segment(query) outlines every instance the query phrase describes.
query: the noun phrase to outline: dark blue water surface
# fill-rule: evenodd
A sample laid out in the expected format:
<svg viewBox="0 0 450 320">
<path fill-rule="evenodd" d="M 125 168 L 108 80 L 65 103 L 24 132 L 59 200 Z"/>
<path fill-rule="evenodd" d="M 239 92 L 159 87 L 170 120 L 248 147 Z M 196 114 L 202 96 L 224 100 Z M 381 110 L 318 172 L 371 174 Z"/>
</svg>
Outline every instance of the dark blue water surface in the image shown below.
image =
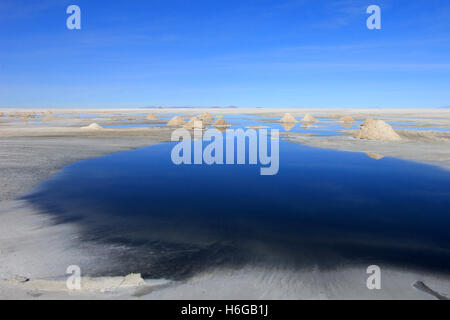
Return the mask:
<svg viewBox="0 0 450 320">
<path fill-rule="evenodd" d="M 140 272 L 146 277 L 184 278 L 209 268 L 222 267 L 239 268 L 247 264 L 266 265 L 298 269 L 315 267 L 326 269 L 351 264 L 368 264 L 388 265 L 450 274 L 450 175 L 448 171 L 436 167 L 390 158 L 375 160 L 362 153 L 343 152 L 313 148 L 280 141 L 280 171 L 275 176 L 260 176 L 260 165 L 174 165 L 170 158 L 172 142 L 78 162 L 66 167 L 54 177 L 38 186 L 33 192 L 25 197 L 32 204 L 53 214 L 57 223 L 74 222 L 81 226 L 83 240 L 117 245 L 123 249 L 109 268 L 100 272 L 106 274 L 124 274 L 130 272 Z"/>
</svg>

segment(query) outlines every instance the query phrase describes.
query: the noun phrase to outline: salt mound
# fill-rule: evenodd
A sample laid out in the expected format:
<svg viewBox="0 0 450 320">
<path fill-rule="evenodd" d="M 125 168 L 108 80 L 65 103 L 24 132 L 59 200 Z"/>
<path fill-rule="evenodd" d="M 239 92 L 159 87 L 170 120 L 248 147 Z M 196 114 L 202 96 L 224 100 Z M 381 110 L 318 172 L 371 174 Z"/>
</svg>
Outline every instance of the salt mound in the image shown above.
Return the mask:
<svg viewBox="0 0 450 320">
<path fill-rule="evenodd" d="M 148 120 L 159 120 L 159 118 L 153 114 L 151 113 L 147 115 L 145 119 Z"/>
<path fill-rule="evenodd" d="M 338 114 L 334 113 L 331 115 L 332 120 L 333 119 L 336 119 L 340 116 Z"/>
<path fill-rule="evenodd" d="M 140 273 L 131 273 L 124 277 L 123 281 L 121 284 L 122 287 L 139 286 L 146 284 Z"/>
<path fill-rule="evenodd" d="M 167 125 L 170 126 L 181 126 L 185 124 L 186 123 L 184 119 L 179 116 L 174 116 L 173 118 L 168 121 Z"/>
<path fill-rule="evenodd" d="M 27 112 L 22 112 L 20 115 L 20 117 L 25 118 L 35 118 L 35 115 L 33 113 Z"/>
<path fill-rule="evenodd" d="M 42 120 L 46 122 L 50 122 L 58 120 L 58 118 L 52 115 L 49 115 L 45 116 Z"/>
<path fill-rule="evenodd" d="M 15 117 L 19 117 L 21 116 L 21 112 L 10 112 L 9 114 L 8 112 L 8 117 L 12 118 Z"/>
<path fill-rule="evenodd" d="M 205 112 L 203 113 L 197 117 L 200 120 L 211 120 L 213 119 L 213 115 L 212 114 L 208 112 Z"/>
<path fill-rule="evenodd" d="M 368 152 L 366 152 L 366 154 L 367 156 L 376 160 L 379 160 L 384 158 L 384 156 L 380 154 Z"/>
<path fill-rule="evenodd" d="M 353 120 L 352 116 L 346 115 L 347 116 L 342 116 L 339 120 L 339 121 L 344 122 L 354 122 L 354 118 Z"/>
<path fill-rule="evenodd" d="M 393 141 L 398 141 L 402 139 L 394 130 L 389 124 L 382 120 L 374 120 L 369 118 L 362 124 L 359 132 L 355 137 L 362 139 L 378 140 Z"/>
<path fill-rule="evenodd" d="M 227 122 L 222 118 L 218 118 L 214 123 L 213 125 L 216 126 L 227 126 L 230 124 Z"/>
<path fill-rule="evenodd" d="M 93 123 L 88 126 L 82 127 L 81 128 L 81 129 L 90 130 L 99 130 L 104 128 L 102 127 L 96 123 Z"/>
<path fill-rule="evenodd" d="M 293 116 L 289 113 L 285 113 L 281 120 L 279 121 L 286 123 L 296 123 L 297 121 L 294 116 Z"/>
<path fill-rule="evenodd" d="M 308 113 L 307 113 L 302 120 L 304 122 L 315 122 L 316 120 L 317 119 L 313 117 L 313 116 Z"/>
<path fill-rule="evenodd" d="M 196 117 L 192 117 L 188 123 L 184 125 L 184 128 L 189 130 L 198 129 L 204 129 L 205 127 L 203 123 L 200 119 Z"/>
</svg>

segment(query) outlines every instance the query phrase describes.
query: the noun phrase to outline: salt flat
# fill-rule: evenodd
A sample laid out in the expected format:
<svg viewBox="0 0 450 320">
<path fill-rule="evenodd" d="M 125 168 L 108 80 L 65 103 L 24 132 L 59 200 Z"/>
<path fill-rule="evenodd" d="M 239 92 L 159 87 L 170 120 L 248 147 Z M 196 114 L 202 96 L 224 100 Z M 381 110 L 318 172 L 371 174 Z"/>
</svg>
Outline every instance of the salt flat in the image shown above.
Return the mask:
<svg viewBox="0 0 450 320">
<path fill-rule="evenodd" d="M 308 112 L 318 119 L 329 118 L 334 114 L 350 115 L 356 120 L 362 121 L 370 117 L 390 121 L 408 122 L 417 127 L 437 126 L 450 129 L 450 109 L 289 109 L 237 108 L 224 109 L 212 108 L 206 109 L 179 108 L 171 109 L 51 109 L 52 121 L 42 121 L 44 114 L 50 114 L 48 110 L 28 109 L 1 109 L 5 116 L 0 118 L 0 235 L 0 253 L 2 257 L 0 268 L 0 298 L 36 299 L 67 298 L 176 298 L 240 298 L 232 292 L 216 290 L 218 285 L 231 275 L 225 271 L 199 276 L 186 283 L 169 285 L 155 291 L 151 286 L 137 295 L 135 290 L 112 292 L 88 292 L 70 293 L 63 291 L 47 292 L 44 288 L 30 289 L 11 280 L 18 276 L 38 279 L 60 277 L 62 268 L 68 264 L 74 255 L 86 255 L 87 263 L 93 263 L 112 248 L 74 246 L 73 241 L 66 241 L 68 236 L 75 238 L 77 234 L 76 225 L 55 226 L 43 215 L 28 208 L 23 202 L 13 200 L 26 192 L 41 181 L 49 178 L 64 166 L 77 161 L 141 147 L 169 140 L 172 129 L 166 127 L 167 117 L 174 114 L 193 116 L 207 111 L 215 115 L 253 115 L 262 117 L 260 124 L 264 125 L 264 117 L 281 117 L 288 112 L 299 119 Z M 283 133 L 282 138 L 309 146 L 395 157 L 437 165 L 450 169 L 450 132 L 397 130 L 402 141 L 375 141 L 354 138 L 355 131 L 342 128 L 343 135 L 329 136 L 301 135 L 289 132 Z M 302 293 L 283 290 L 271 292 L 264 284 L 250 292 L 243 291 L 242 298 L 340 298 L 433 298 L 423 292 L 410 291 L 405 284 L 415 280 L 424 279 L 438 289 L 448 288 L 449 279 L 436 279 L 431 275 L 404 273 L 394 269 L 388 274 L 393 283 L 402 283 L 374 296 L 355 289 L 351 285 L 355 270 L 347 270 L 325 275 L 316 273 L 294 280 L 308 283 Z M 97 122 L 100 126 L 151 123 L 156 126 L 143 128 L 107 128 L 100 130 L 84 130 L 80 128 Z M 263 271 L 251 272 L 247 270 L 232 279 L 253 282 L 268 275 Z M 144 120 L 147 113 L 158 114 L 162 119 L 151 122 Z M 328 287 L 324 280 L 333 278 L 332 290 L 326 291 Z M 25 113 L 42 115 L 36 118 L 20 116 Z M 212 295 L 204 296 L 204 290 L 208 290 Z M 269 281 L 278 281 L 276 276 Z M 59 262 L 50 265 L 48 261 Z M 283 275 L 279 280 L 283 284 Z"/>
</svg>

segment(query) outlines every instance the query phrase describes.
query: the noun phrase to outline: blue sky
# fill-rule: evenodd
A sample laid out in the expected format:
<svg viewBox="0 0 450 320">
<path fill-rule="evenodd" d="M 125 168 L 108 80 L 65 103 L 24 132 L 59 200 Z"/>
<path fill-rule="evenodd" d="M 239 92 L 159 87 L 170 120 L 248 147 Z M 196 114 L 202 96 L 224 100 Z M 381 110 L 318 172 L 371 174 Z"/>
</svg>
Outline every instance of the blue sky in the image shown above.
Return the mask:
<svg viewBox="0 0 450 320">
<path fill-rule="evenodd" d="M 144 1 L 128 0 L 101 1 L 97 0 L 0 0 L 0 107 L 124 107 L 167 106 L 303 107 L 308 108 L 343 107 L 441 107 L 450 105 L 450 0 L 344 0 L 340 1 L 308 0 L 148 0 Z M 366 8 L 372 4 L 380 5 L 382 12 L 382 30 L 366 29 Z M 66 29 L 66 9 L 72 3 L 81 7 L 82 30 Z"/>
</svg>

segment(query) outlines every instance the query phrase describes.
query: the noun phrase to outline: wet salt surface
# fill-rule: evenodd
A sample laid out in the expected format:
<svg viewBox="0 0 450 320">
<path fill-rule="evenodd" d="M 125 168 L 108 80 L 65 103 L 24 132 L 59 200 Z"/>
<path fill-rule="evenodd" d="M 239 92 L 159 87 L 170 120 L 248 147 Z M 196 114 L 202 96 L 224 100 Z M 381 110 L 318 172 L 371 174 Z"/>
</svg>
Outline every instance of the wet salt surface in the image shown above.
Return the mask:
<svg viewBox="0 0 450 320">
<path fill-rule="evenodd" d="M 121 275 L 137 271 L 149 278 L 182 279 L 211 268 L 231 267 L 237 269 L 247 265 L 273 266 L 298 270 L 313 268 L 336 269 L 344 265 L 390 265 L 411 270 L 426 270 L 438 273 L 450 274 L 450 175 L 447 171 L 431 166 L 389 158 L 374 160 L 361 153 L 353 153 L 313 148 L 280 141 L 280 172 L 273 176 L 259 176 L 260 165 L 173 165 L 170 155 L 174 143 L 167 143 L 82 161 L 69 165 L 51 179 L 42 183 L 24 198 L 32 205 L 49 213 L 57 223 L 75 223 L 82 228 L 82 241 L 93 241 L 120 248 L 107 266 L 95 275 Z"/>
<path fill-rule="evenodd" d="M 158 123 L 150 123 L 148 124 L 127 124 L 109 125 L 103 125 L 104 128 L 130 128 L 147 127 L 159 127 L 164 126 L 164 124 Z"/>
<path fill-rule="evenodd" d="M 405 130 L 422 131 L 430 130 L 437 131 L 450 132 L 450 128 L 439 127 L 439 125 L 434 123 L 434 127 L 432 122 L 427 123 L 423 123 L 401 122 L 396 122 L 388 121 L 389 124 L 395 129 Z"/>
</svg>

